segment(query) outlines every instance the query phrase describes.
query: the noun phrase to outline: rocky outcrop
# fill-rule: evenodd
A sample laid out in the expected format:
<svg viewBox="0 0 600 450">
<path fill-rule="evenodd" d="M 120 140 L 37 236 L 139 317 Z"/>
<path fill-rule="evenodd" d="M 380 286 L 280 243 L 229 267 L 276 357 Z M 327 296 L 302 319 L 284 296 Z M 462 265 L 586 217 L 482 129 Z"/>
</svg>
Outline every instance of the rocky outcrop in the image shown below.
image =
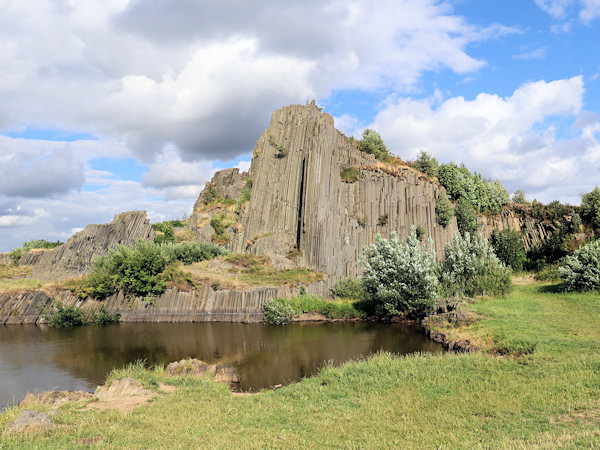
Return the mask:
<svg viewBox="0 0 600 450">
<path fill-rule="evenodd" d="M 208 373 L 213 377 L 215 381 L 231 383 L 240 383 L 240 377 L 235 371 L 234 367 L 222 365 L 209 365 L 200 360 L 193 358 L 189 358 L 177 362 L 173 362 L 168 365 L 165 371 L 166 371 L 167 376 L 203 376 Z"/>
<path fill-rule="evenodd" d="M 169 289 L 150 303 L 141 297 L 128 299 L 121 293 L 110 296 L 101 302 L 94 300 L 82 300 L 69 291 L 60 291 L 52 294 L 41 291 L 13 294 L 0 294 L 0 325 L 23 324 L 38 324 L 45 323 L 44 315 L 51 311 L 55 302 L 60 302 L 65 306 L 76 306 L 88 313 L 93 313 L 102 303 L 110 313 L 119 310 L 122 322 L 238 322 L 257 323 L 263 321 L 262 305 L 273 298 L 288 298 L 298 293 L 298 288 L 286 287 L 261 287 L 242 290 L 214 290 L 209 284 L 204 284 L 197 290 L 188 292 Z"/>
<path fill-rule="evenodd" d="M 120 244 L 131 245 L 139 239 L 154 239 L 154 232 L 147 218 L 145 211 L 134 211 L 117 214 L 109 224 L 89 225 L 82 231 L 74 235 L 63 245 L 52 250 L 28 252 L 22 256 L 19 264 L 33 266 L 33 271 L 29 277 L 42 280 L 53 280 L 86 274 L 91 270 L 93 262 L 98 256 L 106 254 L 108 250 Z"/>
<path fill-rule="evenodd" d="M 552 220 L 546 220 L 535 218 L 531 215 L 531 206 L 508 203 L 499 214 L 489 217 L 482 215 L 478 219 L 482 226 L 483 233 L 488 237 L 492 234 L 494 230 L 500 230 L 508 229 L 522 233 L 523 242 L 525 249 L 528 250 L 540 244 L 551 237 L 561 226 L 560 222 Z"/>
<path fill-rule="evenodd" d="M 435 209 L 437 197 L 445 190 L 439 184 L 409 167 L 388 165 L 375 160 L 373 156 L 359 151 L 354 142 L 335 129 L 333 117 L 319 110 L 314 103 L 306 106 L 294 105 L 285 107 L 274 112 L 270 125 L 257 142 L 248 176 L 253 181 L 250 201 L 239 212 L 237 222 L 231 226 L 229 249 L 234 251 L 290 257 L 299 265 L 323 272 L 333 280 L 346 276 L 355 276 L 361 271 L 357 262 L 362 249 L 374 240 L 377 233 L 388 236 L 395 230 L 402 239 L 408 235 L 412 226 L 421 226 L 425 233 L 424 238 L 432 238 L 439 258 L 443 256 L 443 248 L 457 229 L 455 219 L 445 228 L 437 223 Z M 208 186 L 218 190 L 232 184 L 238 187 L 242 185 L 242 175 L 229 171 L 224 174 L 218 173 Z M 341 174 L 347 168 L 359 175 L 355 181 L 342 179 Z M 191 223 L 197 225 L 200 219 L 192 217 Z M 228 184 L 221 187 L 224 179 Z"/>
<path fill-rule="evenodd" d="M 101 401 L 106 401 L 128 396 L 154 396 L 153 392 L 144 388 L 140 382 L 129 377 L 121 379 L 115 379 L 108 385 L 99 386 L 94 393 L 94 397 Z"/>
<path fill-rule="evenodd" d="M 56 407 L 68 402 L 84 400 L 90 399 L 92 397 L 91 393 L 84 391 L 58 391 L 52 390 L 50 391 L 45 391 L 38 393 L 27 393 L 23 400 L 20 402 L 19 406 L 24 407 L 28 407 L 39 404 L 47 406 Z"/>
</svg>

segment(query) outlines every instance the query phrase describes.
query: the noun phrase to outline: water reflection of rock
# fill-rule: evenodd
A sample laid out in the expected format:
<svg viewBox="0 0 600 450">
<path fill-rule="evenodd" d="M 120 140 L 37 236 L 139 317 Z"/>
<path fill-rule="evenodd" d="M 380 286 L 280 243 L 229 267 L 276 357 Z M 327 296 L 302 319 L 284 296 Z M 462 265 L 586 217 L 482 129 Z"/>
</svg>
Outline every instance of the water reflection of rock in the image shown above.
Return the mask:
<svg viewBox="0 0 600 450">
<path fill-rule="evenodd" d="M 92 326 L 66 330 L 59 330 L 30 326 L 0 327 L 0 342 L 14 345 L 22 351 L 10 359 L 12 364 L 26 366 L 30 361 L 32 345 L 37 348 L 36 355 L 46 363 L 67 371 L 76 378 L 99 384 L 103 383 L 106 373 L 112 369 L 140 359 L 145 360 L 148 365 L 163 364 L 193 356 L 211 364 L 224 364 L 234 366 L 242 379 L 241 390 L 255 389 L 293 381 L 312 375 L 328 361 L 338 364 L 382 349 L 396 353 L 406 353 L 418 351 L 441 351 L 440 347 L 428 341 L 415 328 L 366 323 L 295 324 L 287 327 L 272 327 L 255 324 L 209 323 L 186 323 L 180 324 L 158 323 L 126 323 L 115 326 L 99 327 Z"/>
</svg>

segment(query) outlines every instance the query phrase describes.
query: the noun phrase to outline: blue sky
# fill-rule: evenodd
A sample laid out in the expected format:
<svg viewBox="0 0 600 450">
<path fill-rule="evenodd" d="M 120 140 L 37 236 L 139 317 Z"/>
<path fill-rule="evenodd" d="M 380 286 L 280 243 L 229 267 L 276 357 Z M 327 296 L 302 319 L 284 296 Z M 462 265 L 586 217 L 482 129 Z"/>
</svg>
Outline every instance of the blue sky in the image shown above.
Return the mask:
<svg viewBox="0 0 600 450">
<path fill-rule="evenodd" d="M 60 2 L 53 0 L 25 0 L 5 4 L 0 22 L 0 227 L 0 251 L 6 251 L 30 239 L 64 240 L 87 224 L 107 222 L 119 211 L 145 209 L 153 222 L 188 215 L 199 192 L 215 171 L 232 165 L 247 169 L 252 150 L 275 108 L 315 98 L 336 120 L 336 126 L 346 133 L 358 137 L 365 128 L 376 128 L 394 153 L 410 161 L 422 148 L 441 160 L 463 162 L 486 177 L 498 179 L 511 191 L 523 188 L 530 199 L 578 203 L 581 194 L 600 184 L 600 65 L 596 44 L 600 39 L 600 0 L 391 0 L 369 1 L 315 0 L 276 2 L 168 0 L 89 0 L 85 2 Z"/>
</svg>

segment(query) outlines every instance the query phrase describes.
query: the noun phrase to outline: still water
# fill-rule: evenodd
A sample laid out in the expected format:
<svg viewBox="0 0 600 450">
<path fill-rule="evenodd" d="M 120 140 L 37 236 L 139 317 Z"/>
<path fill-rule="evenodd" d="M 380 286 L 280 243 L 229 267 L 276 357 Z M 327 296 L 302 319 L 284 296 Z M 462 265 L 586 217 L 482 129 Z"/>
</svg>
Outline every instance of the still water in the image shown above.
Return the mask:
<svg viewBox="0 0 600 450">
<path fill-rule="evenodd" d="M 443 352 L 442 347 L 426 339 L 416 327 L 404 325 L 388 325 L 373 323 L 300 323 L 282 327 L 267 326 L 259 324 L 221 323 L 150 323 L 123 323 L 104 327 L 90 326 L 67 329 L 55 329 L 30 325 L 0 326 L 0 409 L 7 404 L 20 401 L 26 393 L 52 389 L 93 391 L 96 386 L 103 383 L 106 375 L 112 369 L 142 359 L 149 365 L 163 364 L 189 357 L 195 357 L 206 362 L 233 365 L 241 377 L 240 391 L 249 391 L 292 382 L 313 375 L 327 363 L 338 364 L 382 350 L 400 354 L 422 351 L 431 352 Z"/>
</svg>

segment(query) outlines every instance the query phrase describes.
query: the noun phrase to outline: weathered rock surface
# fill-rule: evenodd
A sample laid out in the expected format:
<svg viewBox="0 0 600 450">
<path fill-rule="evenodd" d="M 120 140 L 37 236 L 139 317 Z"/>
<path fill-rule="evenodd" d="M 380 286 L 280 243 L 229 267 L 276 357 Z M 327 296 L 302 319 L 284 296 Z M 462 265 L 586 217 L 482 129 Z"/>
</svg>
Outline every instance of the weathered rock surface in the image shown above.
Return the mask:
<svg viewBox="0 0 600 450">
<path fill-rule="evenodd" d="M 235 372 L 235 368 L 231 366 L 219 365 L 209 365 L 200 360 L 193 358 L 195 359 L 185 359 L 177 362 L 173 362 L 168 365 L 166 369 L 166 374 L 169 376 L 184 376 L 188 375 L 193 376 L 202 376 L 207 373 L 213 376 L 215 381 L 231 383 L 240 383 L 240 376 Z"/>
<path fill-rule="evenodd" d="M 56 427 L 51 418 L 45 413 L 27 409 L 21 412 L 15 420 L 7 424 L 6 431 L 21 431 L 29 429 L 52 429 Z"/>
<path fill-rule="evenodd" d="M 92 397 L 91 393 L 84 391 L 46 391 L 35 394 L 33 393 L 28 393 L 21 402 L 20 406 L 28 407 L 37 404 L 42 404 L 48 406 L 58 406 L 66 402 L 84 400 Z"/>
<path fill-rule="evenodd" d="M 141 298 L 128 299 L 121 293 L 110 296 L 101 302 L 94 300 L 81 300 L 69 291 L 61 291 L 52 294 L 41 291 L 13 294 L 0 294 L 0 325 L 45 323 L 44 311 L 49 311 L 57 301 L 66 306 L 76 306 L 87 312 L 94 312 L 102 303 L 110 313 L 119 310 L 122 322 L 236 322 L 257 323 L 263 321 L 262 305 L 273 298 L 288 298 L 298 293 L 298 289 L 286 286 L 278 287 L 262 287 L 243 290 L 213 290 L 208 284 L 204 284 L 198 289 L 191 292 L 185 292 L 174 289 L 168 289 L 151 304 Z M 310 286 L 306 289 L 312 293 L 318 293 L 327 288 L 326 284 L 316 283 L 313 291 Z"/>
<path fill-rule="evenodd" d="M 478 219 L 482 226 L 483 233 L 489 238 L 495 229 L 500 230 L 508 229 L 522 233 L 524 248 L 528 250 L 548 239 L 559 229 L 560 224 L 550 220 L 543 220 L 537 219 L 531 216 L 531 207 L 526 205 L 507 204 L 500 213 L 494 216 L 488 217 L 481 215 Z"/>
<path fill-rule="evenodd" d="M 129 377 L 121 379 L 114 379 L 109 386 L 104 385 L 97 388 L 93 396 L 101 401 L 105 401 L 128 396 L 142 396 L 153 395 L 153 392 L 143 387 L 143 386 L 140 382 Z"/>
<path fill-rule="evenodd" d="M 131 245 L 139 239 L 154 239 L 154 232 L 143 210 L 117 214 L 109 224 L 89 225 L 82 231 L 72 236 L 65 244 L 50 251 L 44 251 L 30 252 L 23 255 L 20 261 L 21 265 L 34 266 L 30 278 L 45 280 L 53 280 L 86 274 L 91 270 L 94 260 L 99 256 L 108 253 L 109 249 L 114 248 L 120 244 Z"/>
<path fill-rule="evenodd" d="M 346 276 L 356 276 L 360 270 L 357 261 L 360 253 L 365 246 L 373 241 L 377 233 L 387 236 L 395 230 L 402 239 L 409 234 L 411 226 L 423 226 L 425 237 L 433 239 L 438 257 L 442 256 L 443 248 L 457 229 L 455 219 L 445 228 L 437 223 L 435 211 L 436 199 L 445 190 L 438 183 L 407 167 L 389 166 L 358 150 L 352 141 L 335 129 L 332 116 L 321 112 L 313 102 L 310 106 L 293 105 L 274 111 L 270 125 L 257 142 L 248 176 L 253 180 L 250 201 L 240 213 L 238 223 L 234 225 L 229 246 L 232 251 L 272 255 L 288 256 L 299 265 L 318 270 L 335 279 Z M 243 176 L 234 171 L 216 174 L 209 186 L 225 192 L 230 185 L 243 186 Z M 359 180 L 351 183 L 341 180 L 341 170 L 354 167 L 360 174 Z M 197 225 L 200 219 L 207 223 L 207 217 L 197 218 L 192 217 L 191 223 Z M 283 146 L 287 154 L 282 157 L 276 146 Z"/>
</svg>

